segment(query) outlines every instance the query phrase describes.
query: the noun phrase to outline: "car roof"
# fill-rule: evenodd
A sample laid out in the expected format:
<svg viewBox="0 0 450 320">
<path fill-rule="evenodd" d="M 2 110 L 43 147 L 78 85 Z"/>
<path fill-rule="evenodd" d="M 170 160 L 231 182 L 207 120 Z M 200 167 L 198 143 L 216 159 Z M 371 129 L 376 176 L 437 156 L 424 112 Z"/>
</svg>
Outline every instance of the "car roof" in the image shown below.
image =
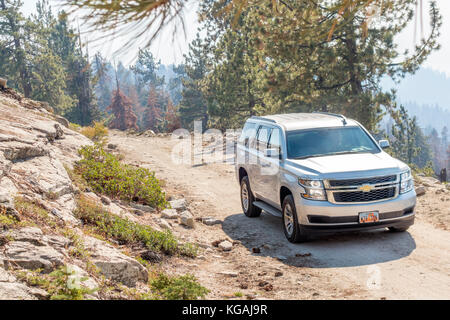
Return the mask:
<svg viewBox="0 0 450 320">
<path fill-rule="evenodd" d="M 320 113 L 317 112 L 313 113 L 300 113 L 278 114 L 259 117 L 253 116 L 248 120 L 255 120 L 263 122 L 274 123 L 278 124 L 284 127 L 286 131 L 298 130 L 303 129 L 320 128 L 333 127 L 356 126 L 360 125 L 354 120 L 345 118 L 344 116 L 338 114 L 326 113 Z"/>
</svg>

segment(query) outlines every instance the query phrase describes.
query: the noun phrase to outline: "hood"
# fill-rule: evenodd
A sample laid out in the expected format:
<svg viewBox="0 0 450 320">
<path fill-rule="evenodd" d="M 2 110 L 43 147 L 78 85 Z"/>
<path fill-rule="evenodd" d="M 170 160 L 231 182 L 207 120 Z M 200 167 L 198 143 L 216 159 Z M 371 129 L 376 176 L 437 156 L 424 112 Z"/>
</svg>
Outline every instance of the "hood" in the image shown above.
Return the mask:
<svg viewBox="0 0 450 320">
<path fill-rule="evenodd" d="M 295 160 L 293 159 L 287 160 L 295 167 L 307 174 L 323 176 L 323 178 L 330 177 L 336 178 L 341 177 L 345 178 L 350 176 L 354 176 L 354 172 L 359 172 L 361 176 L 366 176 L 381 174 L 391 174 L 396 173 L 408 167 L 402 162 L 393 158 L 385 152 L 380 152 L 375 154 L 369 153 L 334 155 Z"/>
</svg>

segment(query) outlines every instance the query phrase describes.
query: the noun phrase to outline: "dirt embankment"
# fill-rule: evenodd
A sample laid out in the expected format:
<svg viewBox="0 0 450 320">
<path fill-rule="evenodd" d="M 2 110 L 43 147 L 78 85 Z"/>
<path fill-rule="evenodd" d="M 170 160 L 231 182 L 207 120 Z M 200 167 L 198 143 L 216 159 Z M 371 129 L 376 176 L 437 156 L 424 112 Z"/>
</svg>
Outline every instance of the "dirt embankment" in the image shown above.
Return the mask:
<svg viewBox="0 0 450 320">
<path fill-rule="evenodd" d="M 171 158 L 172 148 L 180 142 L 163 137 L 128 136 L 115 130 L 110 136 L 110 142 L 117 145 L 127 162 L 155 170 L 157 177 L 165 181 L 165 187 L 170 193 L 187 199 L 190 210 L 197 220 L 208 217 L 220 220 L 220 224 L 206 225 L 198 221 L 194 229 L 188 229 L 176 223 L 171 223 L 171 227 L 178 236 L 201 245 L 203 249 L 199 258 L 189 263 L 175 259 L 165 263 L 162 267 L 175 272 L 193 272 L 211 291 L 209 298 L 241 298 L 302 299 L 450 299 L 450 234 L 447 230 L 450 191 L 435 192 L 443 187 L 428 186 L 427 194 L 419 199 L 416 224 L 406 233 L 390 233 L 385 230 L 328 236 L 303 244 L 290 244 L 284 237 L 279 219 L 264 213 L 260 218 L 248 219 L 242 213 L 239 198 L 239 189 L 232 165 L 221 163 L 196 165 L 184 164 L 174 164 Z M 227 239 L 234 244 L 231 251 L 224 251 L 214 246 L 218 240 Z"/>
</svg>

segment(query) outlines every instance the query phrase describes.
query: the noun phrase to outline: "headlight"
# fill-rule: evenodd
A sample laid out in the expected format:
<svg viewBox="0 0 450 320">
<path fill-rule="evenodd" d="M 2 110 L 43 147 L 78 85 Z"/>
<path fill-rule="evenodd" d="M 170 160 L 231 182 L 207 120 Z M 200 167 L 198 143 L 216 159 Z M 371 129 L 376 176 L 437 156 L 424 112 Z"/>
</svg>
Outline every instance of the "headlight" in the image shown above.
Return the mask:
<svg viewBox="0 0 450 320">
<path fill-rule="evenodd" d="M 326 194 L 321 180 L 312 180 L 300 178 L 299 177 L 298 182 L 299 184 L 304 187 L 305 191 L 306 192 L 301 194 L 303 198 L 311 200 L 316 200 L 325 201 L 326 199 Z"/>
<path fill-rule="evenodd" d="M 414 186 L 414 185 L 412 177 L 411 172 L 410 170 L 407 171 L 400 174 L 400 194 L 408 192 L 412 190 Z"/>
</svg>

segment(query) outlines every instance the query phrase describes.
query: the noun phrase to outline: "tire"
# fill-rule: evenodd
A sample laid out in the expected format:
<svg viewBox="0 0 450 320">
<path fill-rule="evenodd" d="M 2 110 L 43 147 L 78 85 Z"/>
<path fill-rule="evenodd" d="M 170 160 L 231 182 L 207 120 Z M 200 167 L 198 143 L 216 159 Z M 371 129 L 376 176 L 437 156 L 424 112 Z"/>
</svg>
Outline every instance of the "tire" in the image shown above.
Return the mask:
<svg viewBox="0 0 450 320">
<path fill-rule="evenodd" d="M 409 228 L 409 226 L 405 226 L 407 227 L 390 227 L 387 229 L 391 232 L 404 232 L 408 230 Z"/>
<path fill-rule="evenodd" d="M 259 217 L 261 213 L 262 210 L 258 207 L 254 206 L 253 203 L 255 200 L 251 190 L 249 181 L 248 176 L 244 176 L 241 181 L 241 203 L 244 214 L 248 217 Z"/>
<path fill-rule="evenodd" d="M 294 200 L 292 195 L 288 195 L 283 199 L 282 208 L 282 219 L 283 229 L 286 237 L 290 242 L 294 243 L 298 243 L 307 241 L 308 237 L 306 233 L 300 225 L 299 226 Z"/>
</svg>

